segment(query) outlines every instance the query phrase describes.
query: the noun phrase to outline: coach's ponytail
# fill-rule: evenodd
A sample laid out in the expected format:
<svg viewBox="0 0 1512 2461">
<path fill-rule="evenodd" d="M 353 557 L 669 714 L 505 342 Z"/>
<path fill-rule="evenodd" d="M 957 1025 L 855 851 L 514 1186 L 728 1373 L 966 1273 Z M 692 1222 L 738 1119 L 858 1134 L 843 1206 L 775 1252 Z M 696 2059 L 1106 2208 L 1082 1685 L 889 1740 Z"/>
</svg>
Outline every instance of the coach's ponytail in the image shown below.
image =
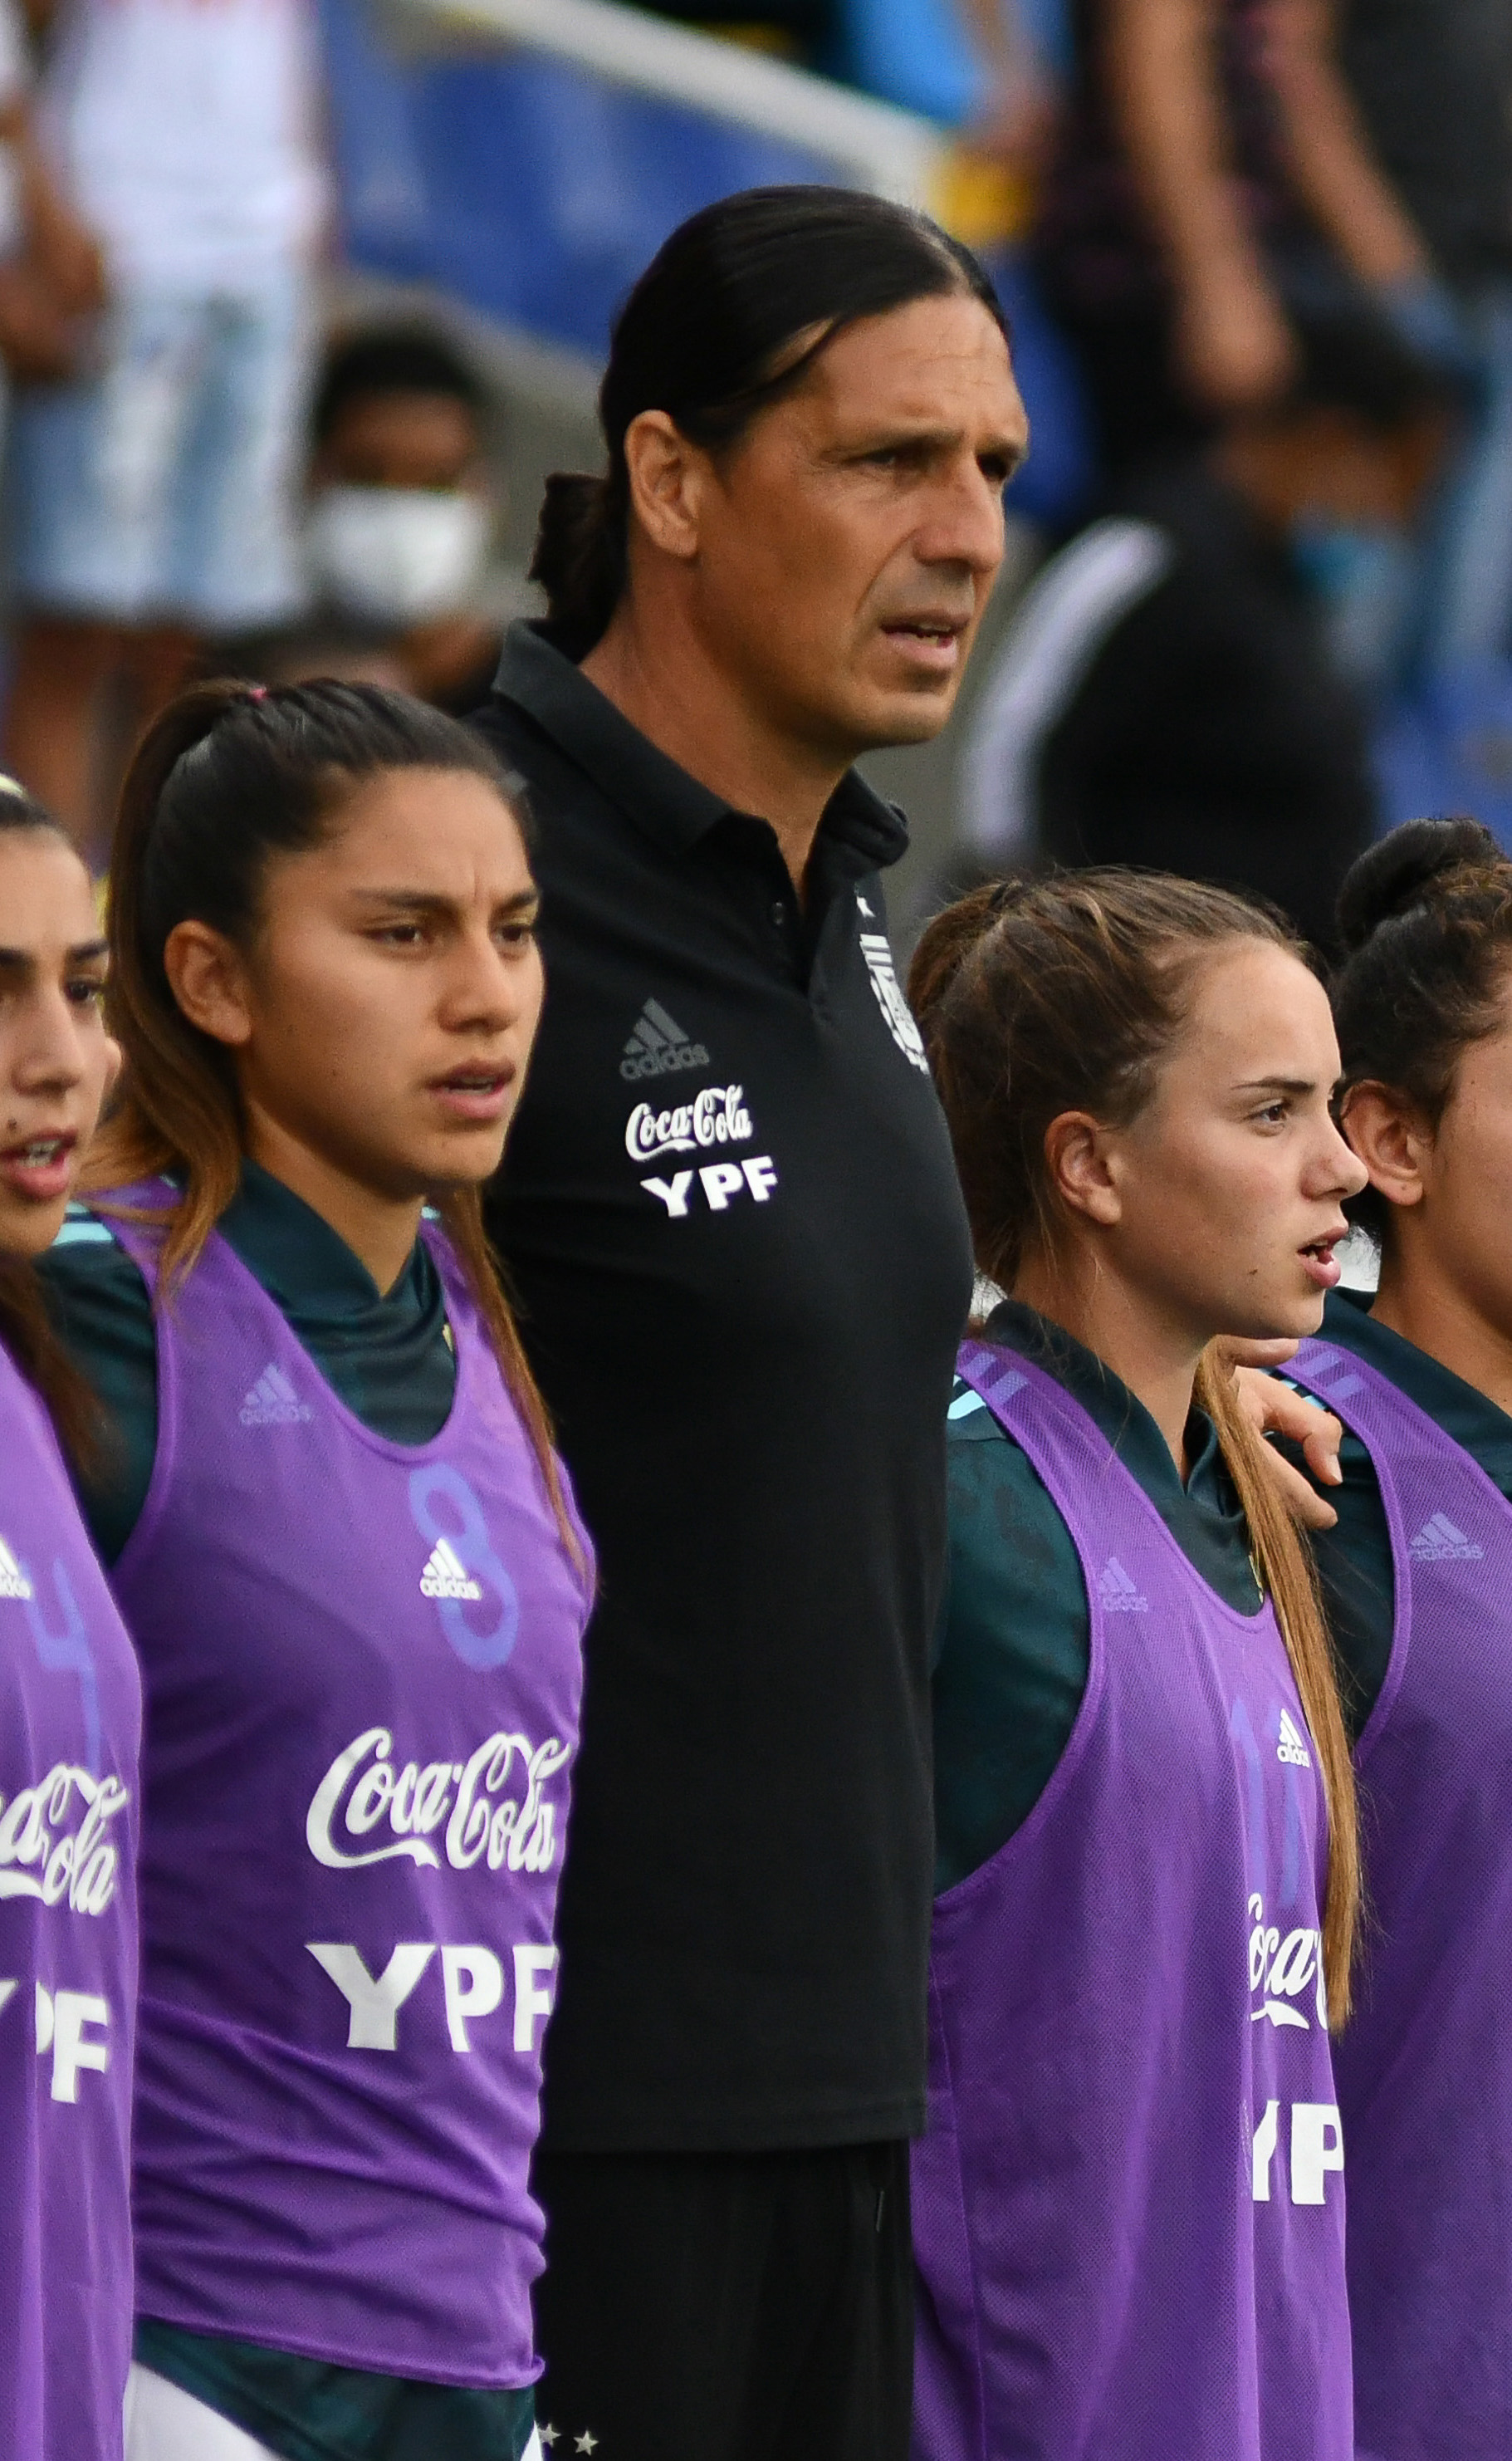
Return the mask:
<svg viewBox="0 0 1512 2461">
<path fill-rule="evenodd" d="M 1249 939 L 1292 952 L 1296 941 L 1279 917 L 1232 894 L 1187 880 L 1131 872 L 1088 871 L 1056 878 L 989 885 L 939 915 L 923 933 L 908 987 L 948 1124 L 981 1273 L 1010 1290 L 1032 1253 L 1054 1259 L 1062 1222 L 1044 1154 L 1047 1130 L 1063 1112 L 1083 1111 L 1110 1124 L 1129 1124 L 1154 1095 L 1161 1060 L 1181 1033 L 1201 966 L 1221 949 Z M 1360 1883 L 1354 1782 L 1328 1634 L 1309 1552 L 1269 1480 L 1259 1441 L 1239 1409 L 1228 1367 L 1211 1351 L 1200 1363 L 1195 1397 L 1210 1417 L 1242 1506 L 1263 1582 L 1273 1603 L 1317 1753 L 1330 1823 L 1329 1878 L 1323 1930 L 1324 1970 L 1331 2025 L 1348 2017 Z"/>
<path fill-rule="evenodd" d="M 756 415 L 796 385 L 841 330 L 927 296 L 973 296 L 1002 326 L 1003 314 L 990 280 L 970 253 L 922 214 L 877 197 L 833 187 L 794 185 L 751 190 L 722 199 L 674 230 L 634 287 L 615 321 L 598 413 L 608 460 L 605 477 L 559 473 L 548 479 L 530 575 L 547 591 L 547 638 L 577 661 L 604 635 L 628 579 L 630 491 L 625 446 L 629 426 L 644 411 L 662 410 L 689 441 L 713 452 L 734 445 Z"/>
</svg>

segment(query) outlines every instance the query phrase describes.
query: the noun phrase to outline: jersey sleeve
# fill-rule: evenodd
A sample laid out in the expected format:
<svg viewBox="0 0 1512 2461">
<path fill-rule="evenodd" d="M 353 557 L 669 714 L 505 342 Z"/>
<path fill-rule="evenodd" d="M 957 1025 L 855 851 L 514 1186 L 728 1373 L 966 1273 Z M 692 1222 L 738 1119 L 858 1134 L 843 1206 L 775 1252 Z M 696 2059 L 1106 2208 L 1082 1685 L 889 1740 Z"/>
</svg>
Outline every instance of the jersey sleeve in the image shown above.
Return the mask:
<svg viewBox="0 0 1512 2461">
<path fill-rule="evenodd" d="M 73 1206 L 55 1243 L 37 1264 L 59 1339 L 104 1406 L 105 1427 L 96 1459 L 75 1474 L 81 1506 L 96 1549 L 106 1566 L 114 1564 L 134 1530 L 146 1499 L 156 1454 L 158 1424 L 157 1348 L 150 1296 L 140 1272 L 98 1217 Z"/>
<path fill-rule="evenodd" d="M 1068 1744 L 1085 1694 L 1090 1665 L 1090 1613 L 1080 1561 L 1066 1524 L 1028 1458 L 963 1384 L 951 1405 L 948 1463 L 949 1530 L 948 1587 L 937 1636 L 933 1681 L 937 1894 L 982 1866 L 1016 1832 L 1045 1789 Z"/>
</svg>

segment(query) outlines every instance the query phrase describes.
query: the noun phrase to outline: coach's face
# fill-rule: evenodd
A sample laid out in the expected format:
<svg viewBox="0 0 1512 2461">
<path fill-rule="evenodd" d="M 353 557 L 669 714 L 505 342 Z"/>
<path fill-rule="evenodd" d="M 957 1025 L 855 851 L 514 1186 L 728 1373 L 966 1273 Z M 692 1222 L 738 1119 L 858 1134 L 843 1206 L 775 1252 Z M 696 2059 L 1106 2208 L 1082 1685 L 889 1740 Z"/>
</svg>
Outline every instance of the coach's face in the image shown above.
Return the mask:
<svg viewBox="0 0 1512 2461">
<path fill-rule="evenodd" d="M 718 457 L 696 454 L 680 439 L 679 505 L 686 524 L 673 549 L 686 567 L 701 642 L 765 723 L 845 761 L 866 747 L 927 740 L 948 719 L 1004 548 L 1003 488 L 1028 448 L 1028 423 L 1000 328 L 972 297 L 929 297 L 842 331 L 797 390 L 758 416 L 737 445 Z"/>
</svg>

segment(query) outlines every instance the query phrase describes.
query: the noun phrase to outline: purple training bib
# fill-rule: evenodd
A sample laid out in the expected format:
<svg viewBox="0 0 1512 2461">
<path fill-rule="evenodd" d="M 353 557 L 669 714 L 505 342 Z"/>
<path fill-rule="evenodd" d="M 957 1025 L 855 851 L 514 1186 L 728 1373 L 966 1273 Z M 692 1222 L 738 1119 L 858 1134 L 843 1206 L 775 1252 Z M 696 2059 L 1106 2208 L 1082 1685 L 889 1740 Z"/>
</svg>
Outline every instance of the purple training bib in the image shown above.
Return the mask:
<svg viewBox="0 0 1512 2461">
<path fill-rule="evenodd" d="M 326 1383 L 276 1306 L 219 1234 L 156 1315 L 160 1427 L 146 1507 L 114 1575 L 144 1668 L 143 1960 L 136 2157 L 138 2311 L 155 2319 L 380 2373 L 511 2388 L 536 2377 L 529 2288 L 541 2266 L 542 2218 L 527 2187 L 556 1959 L 552 1930 L 575 1745 L 589 1582 L 564 1547 L 536 1459 L 445 1241 L 426 1232 L 445 1287 L 458 1363 L 454 1407 L 431 1444 L 402 1446 L 367 1429 Z M 153 1280 L 154 1233 L 112 1219 L 121 1243 Z M 162 1184 L 115 1201 L 162 1202 Z"/>
<path fill-rule="evenodd" d="M 1356 1749 L 1370 1915 L 1357 2013 L 1337 2047 L 1336 2065 L 1351 2159 L 1349 2258 L 1359 2461 L 1506 2461 L 1512 2447 L 1512 1509 L 1475 1461 L 1383 1374 L 1348 1351 L 1312 1340 L 1285 1372 L 1336 1413 L 1369 1449 L 1391 1532 L 1395 1588 L 1395 1636 L 1387 1679 Z"/>
<path fill-rule="evenodd" d="M 45 1408 L 0 1348 L 0 2452 L 15 2461 L 118 2461 L 132 2322 L 129 2152 L 137 1965 L 136 1858 L 140 1695 L 135 1654 L 93 1552 Z"/>
<path fill-rule="evenodd" d="M 969 1342 L 959 1369 L 1037 1469 L 1077 1546 L 1091 1608 L 1088 1690 L 1061 1764 L 1023 1827 L 983 1868 L 937 1898 L 930 1956 L 930 2122 L 913 2169 L 920 2301 L 914 2461 L 1350 2461 L 1352 2453 L 1341 2140 L 1323 1997 L 1320 1919 L 1326 1867 L 1325 1810 L 1314 1753 L 1272 1608 L 1246 1618 L 1210 1592 L 1088 1415 L 1050 1376 L 1011 1352 Z"/>
</svg>

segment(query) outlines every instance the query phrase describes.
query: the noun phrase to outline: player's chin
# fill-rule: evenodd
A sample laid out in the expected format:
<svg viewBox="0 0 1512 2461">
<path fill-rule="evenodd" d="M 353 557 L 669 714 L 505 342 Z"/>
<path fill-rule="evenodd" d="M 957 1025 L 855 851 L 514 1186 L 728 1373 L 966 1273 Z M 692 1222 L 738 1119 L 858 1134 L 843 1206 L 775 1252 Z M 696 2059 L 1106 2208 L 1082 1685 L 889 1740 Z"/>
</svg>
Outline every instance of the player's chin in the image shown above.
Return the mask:
<svg viewBox="0 0 1512 2461">
<path fill-rule="evenodd" d="M 67 1193 L 41 1203 L 11 1195 L 0 1188 L 0 1257 L 30 1260 L 41 1255 L 52 1246 L 63 1225 L 69 1197 Z"/>
<path fill-rule="evenodd" d="M 1314 1283 L 1297 1275 L 1294 1261 L 1286 1278 L 1287 1287 L 1278 1290 L 1275 1300 L 1267 1312 L 1267 1320 L 1262 1332 L 1257 1326 L 1255 1338 L 1303 1339 L 1316 1334 L 1322 1325 L 1326 1293 Z"/>
<path fill-rule="evenodd" d="M 428 1138 L 420 1166 L 425 1186 L 434 1191 L 463 1190 L 485 1184 L 499 1168 L 504 1147 L 507 1119 L 486 1124 L 479 1124 L 469 1128 L 454 1127 Z"/>
<path fill-rule="evenodd" d="M 1237 1295 L 1230 1320 L 1225 1324 L 1225 1338 L 1253 1341 L 1302 1340 L 1317 1333 L 1323 1320 L 1324 1293 L 1301 1279 L 1292 1257 L 1288 1270 L 1268 1279 L 1268 1287 L 1257 1292 L 1252 1283 L 1242 1298 Z"/>
</svg>

